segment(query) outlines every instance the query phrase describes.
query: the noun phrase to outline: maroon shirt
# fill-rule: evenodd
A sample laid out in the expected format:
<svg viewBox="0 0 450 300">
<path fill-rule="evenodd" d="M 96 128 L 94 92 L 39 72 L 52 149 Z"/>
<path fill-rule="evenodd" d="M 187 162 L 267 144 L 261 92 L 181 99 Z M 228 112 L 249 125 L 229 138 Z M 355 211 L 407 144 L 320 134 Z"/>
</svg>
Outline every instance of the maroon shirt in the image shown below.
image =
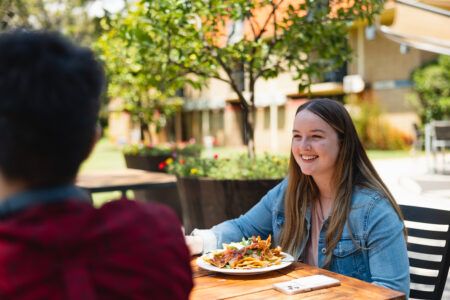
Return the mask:
<svg viewBox="0 0 450 300">
<path fill-rule="evenodd" d="M 165 206 L 126 200 L 113 201 L 98 209 L 85 202 L 66 200 L 61 202 L 31 206 L 0 221 L 0 299 L 66 299 L 70 300 L 113 299 L 187 299 L 193 285 L 189 253 L 184 241 L 180 223 L 174 213 Z"/>
</svg>

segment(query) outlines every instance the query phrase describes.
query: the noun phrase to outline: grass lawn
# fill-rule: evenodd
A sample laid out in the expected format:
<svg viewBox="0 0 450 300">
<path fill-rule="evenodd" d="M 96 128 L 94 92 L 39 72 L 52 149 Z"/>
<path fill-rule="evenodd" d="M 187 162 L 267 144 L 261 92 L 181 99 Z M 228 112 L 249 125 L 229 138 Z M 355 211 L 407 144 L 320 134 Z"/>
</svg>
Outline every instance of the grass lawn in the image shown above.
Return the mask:
<svg viewBox="0 0 450 300">
<path fill-rule="evenodd" d="M 85 161 L 81 167 L 81 172 L 97 171 L 118 170 L 126 168 L 125 163 L 123 156 L 119 147 L 112 144 L 105 138 L 104 138 L 99 141 L 95 147 L 93 152 L 86 162 Z"/>
<path fill-rule="evenodd" d="M 368 150 L 367 152 L 369 157 L 371 160 L 384 159 L 395 159 L 406 158 L 411 156 L 411 152 L 408 150 Z M 423 154 L 423 153 L 418 152 L 420 153 L 416 153 L 416 156 L 419 156 Z"/>
<path fill-rule="evenodd" d="M 112 144 L 105 138 L 104 138 L 99 141 L 95 147 L 93 152 L 89 158 L 82 165 L 80 171 L 86 173 L 93 171 L 99 171 L 118 170 L 126 168 L 124 159 L 119 147 Z M 97 207 L 110 200 L 119 198 L 122 194 L 119 192 L 105 192 L 101 193 L 97 193 L 93 194 L 93 198 L 94 204 Z M 131 199 L 134 195 L 130 191 L 128 195 Z"/>
<path fill-rule="evenodd" d="M 118 170 L 126 168 L 123 156 L 119 147 L 112 144 L 105 138 L 104 138 L 99 141 L 90 157 L 81 167 L 81 172 L 99 171 Z M 409 151 L 390 151 L 370 150 L 368 152 L 369 158 L 373 160 L 380 159 L 392 159 L 405 158 L 411 155 Z M 210 157 L 217 153 L 221 157 L 225 157 L 239 153 L 246 153 L 246 147 L 234 148 L 229 148 L 219 147 L 211 150 L 207 150 L 201 155 Z M 106 201 L 120 197 L 120 192 L 107 192 L 105 193 L 97 193 L 93 195 L 95 205 L 100 205 Z M 133 197 L 132 191 L 128 196 Z"/>
</svg>

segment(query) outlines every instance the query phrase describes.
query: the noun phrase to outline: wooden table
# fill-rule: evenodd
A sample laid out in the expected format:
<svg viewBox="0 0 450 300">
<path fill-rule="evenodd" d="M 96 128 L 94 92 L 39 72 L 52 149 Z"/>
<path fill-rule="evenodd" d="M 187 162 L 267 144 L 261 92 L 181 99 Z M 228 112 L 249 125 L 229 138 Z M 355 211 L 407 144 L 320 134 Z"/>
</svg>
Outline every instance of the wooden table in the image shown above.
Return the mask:
<svg viewBox="0 0 450 300">
<path fill-rule="evenodd" d="M 176 177 L 170 174 L 132 169 L 123 169 L 125 170 L 93 172 L 79 175 L 77 179 L 76 185 L 84 189 L 90 193 L 116 191 L 120 191 L 124 197 L 127 190 L 131 190 L 146 189 L 144 190 L 161 189 L 176 186 Z"/>
<path fill-rule="evenodd" d="M 362 299 L 367 300 L 374 299 L 406 299 L 403 293 L 381 287 L 359 280 L 314 267 L 301 263 L 295 263 L 287 268 L 258 275 L 244 276 L 230 276 L 203 270 L 198 267 L 193 259 L 191 263 L 193 269 L 194 283 L 195 285 L 190 297 L 191 300 L 233 299 L 244 299 L 248 300 L 257 299 L 307 299 L 311 300 L 316 299 L 330 299 L 334 300 L 345 299 Z M 287 295 L 273 289 L 272 286 L 275 283 L 286 281 L 305 276 L 321 274 L 333 277 L 341 281 L 341 285 L 336 287 L 328 288 L 295 295 Z"/>
</svg>

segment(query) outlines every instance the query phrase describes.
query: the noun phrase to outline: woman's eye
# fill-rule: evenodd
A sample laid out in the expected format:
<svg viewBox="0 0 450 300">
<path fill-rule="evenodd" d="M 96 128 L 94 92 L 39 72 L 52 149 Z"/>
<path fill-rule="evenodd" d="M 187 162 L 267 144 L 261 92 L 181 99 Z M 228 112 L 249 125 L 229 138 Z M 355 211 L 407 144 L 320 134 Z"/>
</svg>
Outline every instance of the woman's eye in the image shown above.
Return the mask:
<svg viewBox="0 0 450 300">
<path fill-rule="evenodd" d="M 299 135 L 293 135 L 293 139 L 299 139 L 302 137 Z"/>
<path fill-rule="evenodd" d="M 314 135 L 311 137 L 316 138 L 320 138 L 322 137 L 318 135 Z"/>
</svg>

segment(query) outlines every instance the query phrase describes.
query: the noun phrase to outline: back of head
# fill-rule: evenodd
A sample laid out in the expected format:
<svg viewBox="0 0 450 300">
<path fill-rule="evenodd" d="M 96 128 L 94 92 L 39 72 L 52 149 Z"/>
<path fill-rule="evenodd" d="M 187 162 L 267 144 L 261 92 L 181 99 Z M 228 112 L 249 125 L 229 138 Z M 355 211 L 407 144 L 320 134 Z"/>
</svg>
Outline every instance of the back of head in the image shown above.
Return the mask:
<svg viewBox="0 0 450 300">
<path fill-rule="evenodd" d="M 81 163 L 89 154 L 95 135 L 95 129 L 99 107 L 99 99 L 103 88 L 104 78 L 102 69 L 90 50 L 76 46 L 57 33 L 18 30 L 0 34 L 0 173 L 9 180 L 21 180 L 29 186 L 46 186 L 67 183 L 73 180 Z"/>
</svg>

